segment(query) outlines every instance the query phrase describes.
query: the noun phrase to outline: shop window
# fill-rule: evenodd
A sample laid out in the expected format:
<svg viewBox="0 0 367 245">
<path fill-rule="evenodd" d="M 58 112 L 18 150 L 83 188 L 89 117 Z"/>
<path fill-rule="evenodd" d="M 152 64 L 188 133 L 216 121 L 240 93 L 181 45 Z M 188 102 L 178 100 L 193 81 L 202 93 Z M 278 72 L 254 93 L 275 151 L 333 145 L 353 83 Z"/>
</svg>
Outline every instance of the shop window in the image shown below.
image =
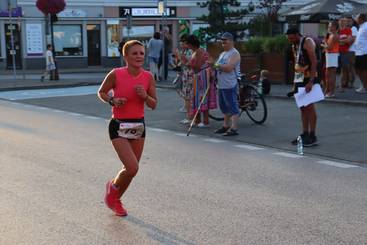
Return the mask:
<svg viewBox="0 0 367 245">
<path fill-rule="evenodd" d="M 121 39 L 120 29 L 119 20 L 107 20 L 107 51 L 108 57 L 119 57 L 120 55 L 118 48 L 119 47 L 119 43 Z"/>
<path fill-rule="evenodd" d="M 153 25 L 151 26 L 132 26 L 130 30 L 129 31 L 127 27 L 123 27 L 123 35 L 124 39 L 136 39 L 140 41 L 146 45 L 153 36 L 154 34 L 155 29 Z"/>
<path fill-rule="evenodd" d="M 55 50 L 56 56 L 82 56 L 83 54 L 82 49 L 83 51 L 82 42 L 82 26 L 80 25 L 54 25 L 54 29 L 53 33 L 54 37 Z"/>
</svg>

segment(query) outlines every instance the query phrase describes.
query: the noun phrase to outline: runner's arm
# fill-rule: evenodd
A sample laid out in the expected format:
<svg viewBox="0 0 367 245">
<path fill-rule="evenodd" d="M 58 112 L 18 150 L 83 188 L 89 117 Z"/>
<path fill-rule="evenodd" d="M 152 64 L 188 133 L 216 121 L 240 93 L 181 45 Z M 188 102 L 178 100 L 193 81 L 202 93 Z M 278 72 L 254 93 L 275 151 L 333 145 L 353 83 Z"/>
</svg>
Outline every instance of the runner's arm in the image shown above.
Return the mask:
<svg viewBox="0 0 367 245">
<path fill-rule="evenodd" d="M 317 77 L 317 60 L 315 50 L 316 46 L 314 41 L 311 39 L 306 39 L 305 44 L 304 46 L 310 59 L 311 64 L 310 71 L 311 75 L 310 73 L 311 78 L 310 81 L 313 81 L 314 78 Z"/>
<path fill-rule="evenodd" d="M 156 83 L 154 77 L 152 76 L 150 83 L 150 85 L 147 91 L 147 94 L 145 98 L 145 103 L 146 101 L 147 106 L 153 110 L 156 108 L 157 104 L 156 87 Z"/>
<path fill-rule="evenodd" d="M 116 78 L 114 70 L 113 70 L 109 72 L 104 79 L 98 91 L 98 96 L 100 100 L 106 103 L 109 103 L 111 96 L 108 94 L 110 90 L 114 88 Z"/>
</svg>

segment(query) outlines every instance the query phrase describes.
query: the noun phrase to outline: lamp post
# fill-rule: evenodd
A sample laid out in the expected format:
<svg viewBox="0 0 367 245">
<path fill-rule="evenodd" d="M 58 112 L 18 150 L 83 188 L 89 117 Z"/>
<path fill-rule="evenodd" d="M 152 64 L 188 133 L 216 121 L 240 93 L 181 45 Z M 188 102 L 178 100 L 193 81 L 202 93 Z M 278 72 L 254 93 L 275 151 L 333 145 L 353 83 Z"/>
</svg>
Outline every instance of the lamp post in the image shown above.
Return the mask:
<svg viewBox="0 0 367 245">
<path fill-rule="evenodd" d="M 15 58 L 16 53 L 14 45 L 14 36 L 13 32 L 14 26 L 12 20 L 12 0 L 8 0 L 8 5 L 9 19 L 9 23 L 10 21 L 9 27 L 11 39 L 11 48 L 10 53 L 12 57 L 13 75 L 14 79 L 16 79 L 16 56 Z"/>
</svg>

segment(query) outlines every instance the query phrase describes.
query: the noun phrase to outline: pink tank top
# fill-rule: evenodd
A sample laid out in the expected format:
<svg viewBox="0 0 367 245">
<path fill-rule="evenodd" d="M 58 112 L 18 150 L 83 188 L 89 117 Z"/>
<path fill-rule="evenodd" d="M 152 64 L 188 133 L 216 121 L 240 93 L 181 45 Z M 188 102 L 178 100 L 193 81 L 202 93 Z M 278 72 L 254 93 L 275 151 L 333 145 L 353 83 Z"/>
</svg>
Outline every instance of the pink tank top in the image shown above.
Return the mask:
<svg viewBox="0 0 367 245">
<path fill-rule="evenodd" d="M 139 96 L 137 94 L 134 87 L 138 84 L 142 84 L 145 90 L 147 91 L 149 87 L 152 77 L 151 73 L 142 69 L 140 73 L 135 77 L 128 72 L 127 67 L 123 67 L 114 69 L 115 74 L 116 78 L 115 86 L 113 90 L 113 96 L 117 98 L 120 97 L 124 97 L 128 100 L 123 106 L 117 107 L 112 107 L 112 118 L 121 119 L 139 119 L 144 118 L 144 107 L 145 101 Z"/>
</svg>

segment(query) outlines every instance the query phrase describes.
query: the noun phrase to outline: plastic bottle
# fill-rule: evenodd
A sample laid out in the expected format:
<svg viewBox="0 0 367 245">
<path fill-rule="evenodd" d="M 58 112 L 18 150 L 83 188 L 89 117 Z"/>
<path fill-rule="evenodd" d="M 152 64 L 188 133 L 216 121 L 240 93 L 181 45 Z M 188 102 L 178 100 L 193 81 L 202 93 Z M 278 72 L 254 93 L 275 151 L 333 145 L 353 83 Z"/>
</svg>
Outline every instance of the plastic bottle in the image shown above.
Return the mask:
<svg viewBox="0 0 367 245">
<path fill-rule="evenodd" d="M 299 136 L 297 138 L 297 152 L 299 155 L 303 155 L 304 154 L 303 151 L 303 143 L 302 138 L 303 137 Z"/>
<path fill-rule="evenodd" d="M 257 90 L 259 94 L 263 94 L 263 86 L 261 78 L 258 82 Z"/>
</svg>

